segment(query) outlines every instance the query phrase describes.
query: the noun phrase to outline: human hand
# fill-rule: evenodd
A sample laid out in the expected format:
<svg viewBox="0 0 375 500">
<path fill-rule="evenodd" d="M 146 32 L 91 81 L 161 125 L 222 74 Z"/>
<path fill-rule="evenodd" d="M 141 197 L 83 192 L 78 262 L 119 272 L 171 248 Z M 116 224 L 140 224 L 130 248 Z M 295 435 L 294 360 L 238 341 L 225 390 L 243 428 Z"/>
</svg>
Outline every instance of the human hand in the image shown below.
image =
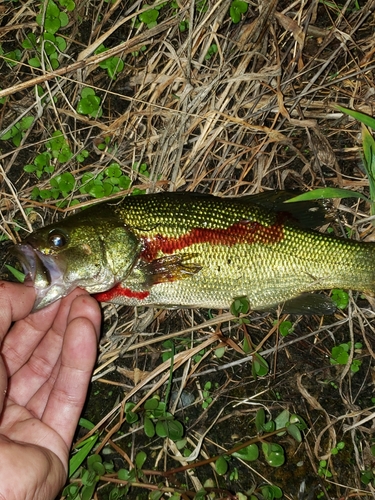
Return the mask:
<svg viewBox="0 0 375 500">
<path fill-rule="evenodd" d="M 96 357 L 101 318 L 98 303 L 84 291 L 77 289 L 61 300 L 30 315 L 35 299 L 34 288 L 23 285 L 0 281 L 0 499 L 13 500 L 53 500 L 66 482 L 69 452 L 78 421 L 82 410 Z"/>
</svg>

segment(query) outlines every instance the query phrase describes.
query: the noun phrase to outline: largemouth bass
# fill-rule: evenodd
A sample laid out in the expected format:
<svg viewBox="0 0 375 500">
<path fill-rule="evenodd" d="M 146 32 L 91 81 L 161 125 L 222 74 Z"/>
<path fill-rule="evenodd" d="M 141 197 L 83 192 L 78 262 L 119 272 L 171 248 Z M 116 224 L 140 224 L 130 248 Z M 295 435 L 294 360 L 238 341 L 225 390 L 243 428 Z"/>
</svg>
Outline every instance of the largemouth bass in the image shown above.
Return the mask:
<svg viewBox="0 0 375 500">
<path fill-rule="evenodd" d="M 322 294 L 305 293 L 332 288 L 341 288 L 361 291 L 371 294 L 375 291 L 375 244 L 336 238 L 305 227 L 315 225 L 318 205 L 307 203 L 283 203 L 294 195 L 286 192 L 271 192 L 258 195 L 233 198 L 223 198 L 207 195 L 171 193 L 130 196 L 117 203 L 103 203 L 84 210 L 59 222 L 37 230 L 13 249 L 29 280 L 33 280 L 37 295 L 34 310 L 39 309 L 66 295 L 75 287 L 81 287 L 97 295 L 98 300 L 126 304 L 131 306 L 148 305 L 175 307 L 228 308 L 236 297 L 247 296 L 252 310 L 268 310 L 283 304 L 288 312 L 333 313 L 334 307 L 329 298 Z"/>
</svg>

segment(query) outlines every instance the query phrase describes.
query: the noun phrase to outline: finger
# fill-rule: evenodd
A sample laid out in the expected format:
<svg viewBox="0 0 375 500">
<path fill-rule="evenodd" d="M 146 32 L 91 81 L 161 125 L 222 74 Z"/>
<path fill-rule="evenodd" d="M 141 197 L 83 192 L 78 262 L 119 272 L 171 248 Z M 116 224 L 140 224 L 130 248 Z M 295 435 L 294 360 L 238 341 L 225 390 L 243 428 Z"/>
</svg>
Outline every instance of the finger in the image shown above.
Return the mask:
<svg viewBox="0 0 375 500">
<path fill-rule="evenodd" d="M 55 383 L 48 400 L 43 416 L 42 421 L 57 431 L 70 447 L 76 427 L 86 398 L 87 390 L 90 381 L 93 368 L 95 364 L 97 352 L 97 340 L 99 335 L 101 319 L 100 309 L 95 299 L 88 296 L 81 296 L 74 301 L 69 315 L 68 326 L 64 340 L 60 369 Z"/>
<path fill-rule="evenodd" d="M 35 289 L 31 286 L 26 286 L 22 284 L 12 283 L 0 281 L 0 341 L 3 339 L 9 328 L 12 322 L 17 321 L 23 318 L 29 314 L 35 302 Z"/>
<path fill-rule="evenodd" d="M 62 300 L 57 305 L 53 304 L 45 309 L 29 316 L 31 319 L 26 322 L 21 322 L 16 331 L 5 340 L 4 353 L 6 357 L 8 372 L 11 377 L 9 384 L 8 395 L 13 401 L 20 405 L 25 406 L 38 390 L 44 385 L 46 385 L 45 391 L 51 390 L 58 372 L 64 336 L 71 307 L 77 297 L 83 294 L 89 295 L 82 290 L 77 289 Z M 39 323 L 44 325 L 43 330 L 38 332 L 36 327 Z M 44 407 L 35 415 L 39 417 L 43 411 Z M 19 337 L 23 337 L 23 342 L 20 343 Z M 26 331 L 28 335 L 25 339 Z"/>
<path fill-rule="evenodd" d="M 30 360 L 30 365 L 35 364 L 35 367 L 30 366 L 31 370 L 42 375 L 49 374 L 57 359 L 54 353 L 58 354 L 61 350 L 62 338 L 66 328 L 68 316 L 72 302 L 78 295 L 88 293 L 80 289 L 76 289 L 65 298 L 52 304 L 45 308 L 30 315 L 21 321 L 17 321 L 4 340 L 2 352 L 6 363 L 9 376 L 12 376 Z"/>
</svg>

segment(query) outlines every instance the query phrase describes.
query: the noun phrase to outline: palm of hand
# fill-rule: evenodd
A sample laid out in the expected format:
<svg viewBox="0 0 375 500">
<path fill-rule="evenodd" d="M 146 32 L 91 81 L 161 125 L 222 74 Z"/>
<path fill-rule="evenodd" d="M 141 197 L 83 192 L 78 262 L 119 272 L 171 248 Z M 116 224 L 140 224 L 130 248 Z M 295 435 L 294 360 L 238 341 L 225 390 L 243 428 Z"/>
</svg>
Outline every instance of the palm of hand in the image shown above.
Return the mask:
<svg viewBox="0 0 375 500">
<path fill-rule="evenodd" d="M 0 325 L 8 325 L 12 321 L 16 321 L 2 343 L 0 350 L 3 362 L 0 363 L 0 499 L 12 500 L 27 499 L 49 500 L 55 498 L 65 481 L 69 451 L 79 416 L 83 406 L 96 355 L 97 336 L 100 328 L 100 312 L 95 300 L 77 290 L 61 301 L 50 306 L 21 320 L 19 307 L 9 301 L 5 303 L 0 294 Z M 23 306 L 26 312 L 32 308 L 33 292 L 25 289 Z M 2 332 L 0 327 L 0 341 L 6 332 Z M 5 393 L 8 374 L 8 389 Z"/>
</svg>

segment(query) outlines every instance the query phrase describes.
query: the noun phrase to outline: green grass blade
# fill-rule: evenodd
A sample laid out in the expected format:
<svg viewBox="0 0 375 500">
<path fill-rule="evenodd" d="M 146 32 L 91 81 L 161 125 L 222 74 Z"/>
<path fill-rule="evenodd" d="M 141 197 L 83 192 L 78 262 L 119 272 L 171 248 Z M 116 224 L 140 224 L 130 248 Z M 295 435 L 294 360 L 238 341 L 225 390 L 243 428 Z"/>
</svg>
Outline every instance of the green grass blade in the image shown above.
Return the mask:
<svg viewBox="0 0 375 500">
<path fill-rule="evenodd" d="M 79 450 L 76 454 L 73 455 L 69 462 L 69 477 L 71 477 L 74 473 L 80 466 L 89 454 L 98 439 L 99 435 L 95 433 L 93 436 L 89 437 L 83 446 Z"/>
<path fill-rule="evenodd" d="M 5 266 L 13 275 L 19 282 L 23 283 L 25 279 L 25 274 L 19 271 L 15 268 L 14 267 L 7 264 L 5 264 Z"/>
<path fill-rule="evenodd" d="M 375 130 L 375 118 L 372 117 L 366 114 L 337 105 L 335 107 L 340 111 L 356 119 L 362 123 L 368 126 L 374 130 Z"/>
<path fill-rule="evenodd" d="M 285 201 L 284 203 L 317 200 L 327 198 L 325 199 L 334 198 L 359 198 L 369 202 L 368 198 L 361 193 L 355 191 L 339 188 L 332 188 L 328 187 L 326 188 L 321 188 L 310 191 L 297 196 Z"/>
<path fill-rule="evenodd" d="M 368 129 L 362 124 L 362 132 L 363 154 L 364 166 L 369 180 L 369 184 L 371 203 L 371 215 L 374 215 L 375 211 L 375 205 L 374 207 L 375 197 L 375 141 Z"/>
<path fill-rule="evenodd" d="M 78 425 L 85 428 L 86 429 L 90 431 L 95 427 L 95 424 L 88 420 L 82 417 L 81 417 Z"/>
</svg>

